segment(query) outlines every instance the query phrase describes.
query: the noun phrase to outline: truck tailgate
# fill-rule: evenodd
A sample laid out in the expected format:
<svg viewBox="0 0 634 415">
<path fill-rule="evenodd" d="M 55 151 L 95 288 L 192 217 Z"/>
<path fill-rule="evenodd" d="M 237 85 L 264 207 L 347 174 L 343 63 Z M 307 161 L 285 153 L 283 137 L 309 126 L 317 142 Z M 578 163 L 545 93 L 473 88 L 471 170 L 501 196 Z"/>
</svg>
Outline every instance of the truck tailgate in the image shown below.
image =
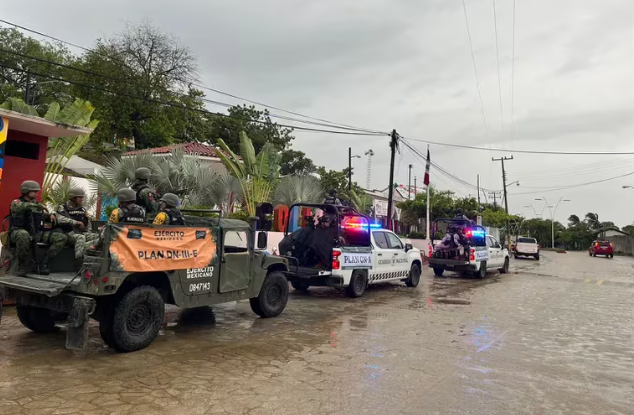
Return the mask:
<svg viewBox="0 0 634 415">
<path fill-rule="evenodd" d="M 516 251 L 519 253 L 535 253 L 535 255 L 538 251 L 537 246 L 536 244 L 526 243 L 518 243 L 516 247 Z"/>
<path fill-rule="evenodd" d="M 64 274 L 52 274 L 48 276 L 42 276 L 38 275 L 22 277 L 11 275 L 0 277 L 0 285 L 5 288 L 41 294 L 51 297 L 55 296 L 65 289 L 74 278 L 74 275 Z"/>
</svg>

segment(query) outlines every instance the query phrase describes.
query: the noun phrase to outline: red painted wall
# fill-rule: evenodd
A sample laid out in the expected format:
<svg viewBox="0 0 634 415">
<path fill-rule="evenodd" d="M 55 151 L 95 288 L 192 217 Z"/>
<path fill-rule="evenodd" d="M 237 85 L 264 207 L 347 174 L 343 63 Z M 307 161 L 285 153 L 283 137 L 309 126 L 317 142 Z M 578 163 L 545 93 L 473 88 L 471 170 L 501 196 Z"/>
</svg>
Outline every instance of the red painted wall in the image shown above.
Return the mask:
<svg viewBox="0 0 634 415">
<path fill-rule="evenodd" d="M 2 177 L 2 183 L 0 191 L 0 222 L 9 214 L 11 201 L 20 196 L 20 186 L 23 181 L 28 180 L 35 180 L 41 185 L 43 182 L 46 164 L 46 154 L 48 137 L 39 136 L 27 133 L 12 130 L 9 128 L 7 139 L 7 145 L 9 141 L 19 141 L 40 144 L 39 155 L 37 160 L 16 157 L 5 155 Z"/>
</svg>

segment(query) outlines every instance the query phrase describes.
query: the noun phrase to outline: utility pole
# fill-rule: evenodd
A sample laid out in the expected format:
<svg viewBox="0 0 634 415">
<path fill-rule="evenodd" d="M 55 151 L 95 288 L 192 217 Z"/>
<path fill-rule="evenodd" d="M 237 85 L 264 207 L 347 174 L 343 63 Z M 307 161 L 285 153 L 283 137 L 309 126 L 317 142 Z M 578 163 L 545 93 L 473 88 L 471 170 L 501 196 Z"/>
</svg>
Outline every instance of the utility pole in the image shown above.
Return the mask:
<svg viewBox="0 0 634 415">
<path fill-rule="evenodd" d="M 398 147 L 398 135 L 395 129 L 394 129 L 391 134 L 390 148 L 391 152 L 390 165 L 390 181 L 388 189 L 388 213 L 387 211 L 388 219 L 388 229 L 393 231 L 392 216 L 393 199 L 394 183 L 394 174 L 395 154 Z"/>
<path fill-rule="evenodd" d="M 507 193 L 506 178 L 506 174 L 504 164 L 504 160 L 513 160 L 513 156 L 509 156 L 511 157 L 492 158 L 492 161 L 501 161 L 502 172 L 504 201 L 505 207 L 505 211 L 507 215 L 507 245 L 510 249 L 511 242 L 510 233 L 510 227 L 508 219 L 509 210 L 508 209 L 508 200 Z"/>
<path fill-rule="evenodd" d="M 349 167 L 348 180 L 349 178 L 348 187 L 348 192 L 352 191 L 351 190 L 352 172 L 352 149 L 353 148 L 349 147 Z"/>
<path fill-rule="evenodd" d="M 417 178 L 415 175 L 414 180 L 414 199 L 416 198 L 417 192 Z"/>
<path fill-rule="evenodd" d="M 477 178 L 477 196 L 478 206 L 479 210 L 481 208 L 480 203 L 480 177 L 478 173 Z"/>
<path fill-rule="evenodd" d="M 413 166 L 412 164 L 409 164 L 408 189 L 408 200 L 411 200 L 411 174 Z"/>
</svg>

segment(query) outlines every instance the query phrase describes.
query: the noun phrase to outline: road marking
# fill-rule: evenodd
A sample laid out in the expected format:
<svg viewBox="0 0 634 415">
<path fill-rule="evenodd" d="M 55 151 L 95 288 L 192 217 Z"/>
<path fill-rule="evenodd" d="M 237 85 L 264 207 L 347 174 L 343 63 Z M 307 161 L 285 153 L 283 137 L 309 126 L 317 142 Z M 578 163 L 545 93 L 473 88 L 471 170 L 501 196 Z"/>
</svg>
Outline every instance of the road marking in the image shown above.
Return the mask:
<svg viewBox="0 0 634 415">
<path fill-rule="evenodd" d="M 597 283 L 597 285 L 599 285 L 603 284 L 604 280 L 599 280 Z"/>
<path fill-rule="evenodd" d="M 589 279 L 589 278 L 585 280 L 585 283 L 589 283 L 592 282 L 592 279 Z"/>
</svg>

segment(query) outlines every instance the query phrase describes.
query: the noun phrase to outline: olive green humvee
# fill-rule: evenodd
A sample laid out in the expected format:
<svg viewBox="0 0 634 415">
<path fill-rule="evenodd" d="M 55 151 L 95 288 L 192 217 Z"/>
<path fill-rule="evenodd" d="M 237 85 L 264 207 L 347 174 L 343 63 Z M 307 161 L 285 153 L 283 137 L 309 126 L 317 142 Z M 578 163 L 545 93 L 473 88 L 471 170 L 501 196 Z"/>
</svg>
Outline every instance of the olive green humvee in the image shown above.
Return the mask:
<svg viewBox="0 0 634 415">
<path fill-rule="evenodd" d="M 193 308 L 246 299 L 250 300 L 252 310 L 261 317 L 275 317 L 283 311 L 288 301 L 289 289 L 284 272 L 288 271 L 287 261 L 280 257 L 265 253 L 267 233 L 257 230 L 258 218 L 250 218 L 250 223 L 239 220 L 186 216 L 188 226 L 164 226 L 121 224 L 106 225 L 102 250 L 89 251 L 82 262 L 74 260 L 73 248 L 66 248 L 50 262 L 51 275 L 40 275 L 33 271 L 22 277 L 11 273 L 17 265 L 12 260 L 11 249 L 2 249 L 3 263 L 8 270 L 0 278 L 0 298 L 15 298 L 18 318 L 24 326 L 35 332 L 49 332 L 63 327 L 67 328 L 66 348 L 76 350 L 87 349 L 89 318 L 99 321 L 100 335 L 108 346 L 122 352 L 132 352 L 146 347 L 156 338 L 163 323 L 166 303 L 185 308 Z M 183 263 L 197 265 L 184 268 Z M 37 250 L 45 250 L 47 246 L 39 246 Z"/>
</svg>

